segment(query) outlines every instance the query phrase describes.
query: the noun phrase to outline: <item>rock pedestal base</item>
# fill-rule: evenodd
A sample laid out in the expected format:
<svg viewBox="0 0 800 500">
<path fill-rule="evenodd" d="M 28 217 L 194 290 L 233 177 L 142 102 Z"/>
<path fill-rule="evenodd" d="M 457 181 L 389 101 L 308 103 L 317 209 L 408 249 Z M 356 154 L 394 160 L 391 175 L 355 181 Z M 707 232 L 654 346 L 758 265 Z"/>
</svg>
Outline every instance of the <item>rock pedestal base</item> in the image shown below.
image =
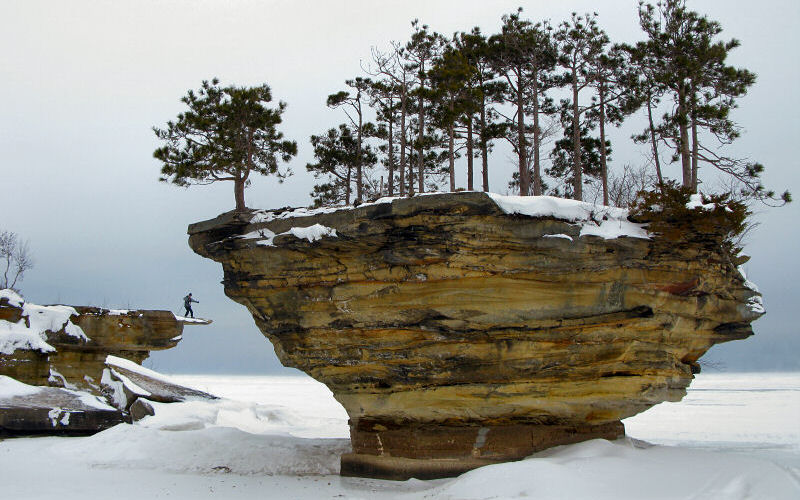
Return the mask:
<svg viewBox="0 0 800 500">
<path fill-rule="evenodd" d="M 591 439 L 615 439 L 624 436 L 624 425 L 618 421 L 596 425 L 534 425 L 528 424 L 465 426 L 430 425 L 389 427 L 380 423 L 362 420 L 356 423 L 351 422 L 351 440 L 354 452 L 341 457 L 341 475 L 346 476 L 401 480 L 413 478 L 422 479 L 431 479 L 456 476 L 475 468 L 490 464 L 518 460 L 553 446 L 575 443 Z"/>
</svg>

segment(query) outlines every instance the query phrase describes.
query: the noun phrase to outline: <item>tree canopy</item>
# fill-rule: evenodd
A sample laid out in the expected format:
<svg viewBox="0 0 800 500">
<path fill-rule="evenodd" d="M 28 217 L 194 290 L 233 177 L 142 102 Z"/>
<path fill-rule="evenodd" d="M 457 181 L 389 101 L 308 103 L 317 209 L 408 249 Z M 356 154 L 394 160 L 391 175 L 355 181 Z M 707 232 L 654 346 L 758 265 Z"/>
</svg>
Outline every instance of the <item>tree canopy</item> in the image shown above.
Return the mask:
<svg viewBox="0 0 800 500">
<path fill-rule="evenodd" d="M 189 107 L 187 111 L 180 113 L 175 121 L 169 121 L 164 129 L 153 127 L 156 136 L 165 143 L 152 154 L 162 163 L 160 180 L 182 186 L 194 184 L 207 184 L 219 181 L 233 181 L 237 212 L 245 210 L 244 188 L 250 184 L 251 174 L 276 175 L 280 180 L 291 174 L 289 169 L 280 170 L 280 162 L 287 162 L 297 154 L 297 142 L 284 139 L 283 133 L 277 130 L 287 103 L 281 102 L 273 108 L 267 106 L 272 100 L 271 90 L 266 84 L 254 87 L 220 86 L 217 78 L 210 81 L 203 81 L 198 92 L 191 90 L 180 100 Z"/>
</svg>

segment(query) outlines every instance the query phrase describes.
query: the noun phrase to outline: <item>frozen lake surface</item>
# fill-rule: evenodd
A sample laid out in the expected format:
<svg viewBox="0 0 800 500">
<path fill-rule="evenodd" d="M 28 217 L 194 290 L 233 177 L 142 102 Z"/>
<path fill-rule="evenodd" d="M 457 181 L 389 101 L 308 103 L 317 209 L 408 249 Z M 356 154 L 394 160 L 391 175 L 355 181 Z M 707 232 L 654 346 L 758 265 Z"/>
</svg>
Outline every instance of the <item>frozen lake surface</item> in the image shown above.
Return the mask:
<svg viewBox="0 0 800 500">
<path fill-rule="evenodd" d="M 519 462 L 481 468 L 450 480 L 396 482 L 338 477 L 338 455 L 349 450 L 347 415 L 325 386 L 306 377 L 200 376 L 173 376 L 178 381 L 223 397 L 222 401 L 157 405 L 157 414 L 134 425 L 120 425 L 94 436 L 79 438 L 23 438 L 0 441 L 0 470 L 3 498 L 77 499 L 82 498 L 272 498 L 457 499 L 552 498 L 631 499 L 652 498 L 721 499 L 800 498 L 800 374 L 700 374 L 681 403 L 664 403 L 625 421 L 628 438 L 613 442 L 598 440 L 550 449 Z"/>
</svg>

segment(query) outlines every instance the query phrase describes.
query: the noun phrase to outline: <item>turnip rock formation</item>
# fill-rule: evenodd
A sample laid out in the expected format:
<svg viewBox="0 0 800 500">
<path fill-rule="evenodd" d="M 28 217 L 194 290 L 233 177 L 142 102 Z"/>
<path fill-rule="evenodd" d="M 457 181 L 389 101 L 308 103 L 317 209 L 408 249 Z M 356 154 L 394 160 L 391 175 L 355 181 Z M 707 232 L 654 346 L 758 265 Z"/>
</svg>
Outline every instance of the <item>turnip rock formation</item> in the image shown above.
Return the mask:
<svg viewBox="0 0 800 500">
<path fill-rule="evenodd" d="M 621 421 L 662 401 L 680 401 L 699 366 L 697 360 L 714 344 L 751 336 L 750 323 L 764 313 L 759 293 L 737 268 L 743 261 L 726 248 L 727 230 L 715 224 L 683 225 L 681 230 L 651 234 L 646 223 L 629 221 L 627 211 L 548 197 L 508 197 L 471 192 L 379 201 L 352 209 L 292 209 L 230 213 L 188 227 L 192 250 L 223 265 L 225 294 L 247 307 L 285 365 L 300 369 L 328 386 L 349 414 L 353 452 L 342 457 L 342 474 L 401 479 L 450 476 L 486 464 L 519 459 L 546 447 L 600 437 L 614 438 L 625 434 Z M 700 221 L 708 206 L 692 205 Z"/>
</svg>

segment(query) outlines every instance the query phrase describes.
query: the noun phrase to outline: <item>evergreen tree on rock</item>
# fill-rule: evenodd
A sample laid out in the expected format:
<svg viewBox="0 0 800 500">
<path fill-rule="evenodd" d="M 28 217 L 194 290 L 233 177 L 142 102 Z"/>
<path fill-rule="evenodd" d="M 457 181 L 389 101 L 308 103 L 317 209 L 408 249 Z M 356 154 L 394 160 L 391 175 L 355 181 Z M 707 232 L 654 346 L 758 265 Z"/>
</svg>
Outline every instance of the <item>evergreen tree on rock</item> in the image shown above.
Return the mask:
<svg viewBox="0 0 800 500">
<path fill-rule="evenodd" d="M 647 36 L 647 41 L 636 48 L 646 51 L 650 61 L 655 61 L 654 74 L 656 82 L 670 93 L 674 103 L 674 111 L 664 115 L 659 134 L 675 151 L 673 159 L 680 160 L 683 186 L 696 193 L 698 189 L 698 173 L 700 164 L 705 163 L 733 177 L 739 184 L 743 195 L 764 201 L 791 201 L 788 191 L 780 196 L 765 189 L 760 180 L 764 167 L 759 163 L 728 155 L 721 149 L 739 137 L 741 128 L 730 118 L 730 112 L 737 107 L 736 100 L 743 97 L 756 80 L 756 75 L 746 69 L 729 66 L 726 62 L 728 54 L 740 45 L 738 40 L 721 41 L 716 39 L 723 29 L 719 23 L 686 8 L 686 0 L 664 0 L 655 6 L 641 2 L 639 8 L 639 24 Z"/>
<path fill-rule="evenodd" d="M 179 114 L 175 122 L 169 121 L 164 129 L 153 127 L 156 137 L 165 143 L 153 152 L 153 156 L 162 163 L 160 180 L 182 186 L 213 183 L 219 181 L 233 181 L 236 209 L 239 213 L 246 210 L 244 190 L 251 182 L 251 174 L 275 175 L 281 180 L 292 173 L 289 169 L 280 170 L 280 162 L 287 162 L 297 154 L 297 142 L 284 139 L 283 133 L 277 130 L 287 103 L 279 102 L 276 108 L 267 107 L 272 100 L 271 90 L 267 84 L 254 87 L 220 86 L 218 79 L 203 81 L 198 92 L 191 90 L 181 100 L 189 109 Z"/>
</svg>

